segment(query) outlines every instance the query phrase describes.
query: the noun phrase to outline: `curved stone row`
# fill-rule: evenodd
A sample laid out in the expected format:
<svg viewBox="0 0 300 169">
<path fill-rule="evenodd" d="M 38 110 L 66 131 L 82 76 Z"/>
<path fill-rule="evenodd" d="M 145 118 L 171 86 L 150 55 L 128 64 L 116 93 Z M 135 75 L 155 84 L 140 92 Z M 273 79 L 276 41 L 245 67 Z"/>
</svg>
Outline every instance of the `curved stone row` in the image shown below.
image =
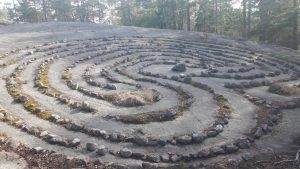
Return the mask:
<svg viewBox="0 0 300 169">
<path fill-rule="evenodd" d="M 178 109 L 182 112 L 187 111 L 188 106 L 193 104 L 193 95 L 173 84 L 182 84 L 210 92 L 219 108 L 218 113 L 212 125 L 200 133 L 189 133 L 182 135 L 175 135 L 171 138 L 164 139 L 160 138 L 128 135 L 116 132 L 109 132 L 95 128 L 90 128 L 72 121 L 48 111 L 21 88 L 23 83 L 20 73 L 33 62 L 37 63 L 38 57 L 20 64 L 6 81 L 7 90 L 14 100 L 22 104 L 24 108 L 41 118 L 51 121 L 72 131 L 79 132 L 119 144 L 122 148 L 118 151 L 108 149 L 105 145 L 97 147 L 94 151 L 100 156 L 109 154 L 119 158 L 141 160 L 143 164 L 136 165 L 140 167 L 158 166 L 162 163 L 168 164 L 192 161 L 214 157 L 221 155 L 235 153 L 241 149 L 248 148 L 255 140 L 272 131 L 272 127 L 280 121 L 280 113 L 282 109 L 291 109 L 299 107 L 299 100 L 295 99 L 291 101 L 282 103 L 271 103 L 267 100 L 247 95 L 247 91 L 239 90 L 245 94 L 239 93 L 259 107 L 257 126 L 243 138 L 231 138 L 232 141 L 221 144 L 216 144 L 190 152 L 181 152 L 177 151 L 166 153 L 156 153 L 140 152 L 144 146 L 167 149 L 168 146 L 176 146 L 180 147 L 185 145 L 196 146 L 191 144 L 203 142 L 208 137 L 218 137 L 217 135 L 222 133 L 223 129 L 229 121 L 231 109 L 230 100 L 217 93 L 223 85 L 210 87 L 211 83 L 201 82 L 207 76 L 200 76 L 177 72 L 173 77 L 167 74 L 152 72 L 151 66 L 176 65 L 184 60 L 187 69 L 207 69 L 214 75 L 227 70 L 227 74 L 243 73 L 247 78 L 224 78 L 231 83 L 239 83 L 243 86 L 239 89 L 253 88 L 262 85 L 269 85 L 266 80 L 255 82 L 247 81 L 248 73 L 256 72 L 257 67 L 268 65 L 273 68 L 263 78 L 271 79 L 275 83 L 287 76 L 297 74 L 298 68 L 286 62 L 280 65 L 280 61 L 268 59 L 262 56 L 257 58 L 255 62 L 251 61 L 257 53 L 251 53 L 245 48 L 236 49 L 227 45 L 203 43 L 187 42 L 179 40 L 171 44 L 172 39 L 136 37 L 132 38 L 95 38 L 87 40 L 63 41 L 59 43 L 53 43 L 54 47 L 48 48 L 48 44 L 43 45 L 43 49 L 36 48 L 36 52 L 46 53 L 48 58 L 43 60 L 37 69 L 35 83 L 39 91 L 51 97 L 57 96 L 48 95 L 46 91 L 57 92 L 59 97 L 61 92 L 49 85 L 48 77 L 50 66 L 57 58 L 50 59 L 56 55 L 60 55 L 71 63 L 62 74 L 70 88 L 77 90 L 84 87 L 72 79 L 72 70 L 78 65 L 82 66 L 87 65 L 83 73 L 82 78 L 98 87 L 102 90 L 106 87 L 100 83 L 95 83 L 99 77 L 94 76 L 89 72 L 97 69 L 103 62 L 110 61 L 99 74 L 108 81 L 139 87 L 138 82 L 163 86 L 177 92 L 181 97 Z M 140 116 L 136 114 L 115 115 L 107 116 L 112 123 L 118 123 L 110 118 L 120 121 L 129 117 L 137 119 L 147 117 L 150 112 L 146 112 Z M 231 70 L 226 68 L 230 66 L 243 66 L 243 63 L 251 63 L 257 66 L 243 69 Z M 146 42 L 165 41 L 156 45 L 142 44 L 136 45 L 140 38 Z M 155 52 L 155 55 L 148 55 L 134 58 L 130 57 L 140 52 L 148 53 Z M 121 93 L 117 87 L 111 88 L 107 92 Z M 140 148 L 131 148 L 125 143 L 136 143 Z M 122 80 L 123 76 L 137 83 L 131 83 Z M 156 57 L 163 58 L 173 58 L 168 60 L 157 61 Z M 123 47 L 127 50 L 123 55 L 119 53 Z M 94 95 L 90 89 L 87 93 L 88 97 Z M 100 52 L 95 48 L 102 48 L 107 52 Z M 121 164 L 113 164 L 117 167 L 127 167 Z M 98 60 L 98 64 L 86 64 Z M 213 76 L 211 80 L 223 80 Z M 80 59 L 71 58 L 81 54 Z M 103 56 L 109 53 L 114 57 Z M 92 143 L 88 143 L 85 148 L 90 147 Z M 119 50 L 115 43 L 121 46 Z M 66 49 L 74 47 L 72 51 Z M 114 77 L 117 73 L 121 76 Z M 123 42 L 115 42 L 121 39 Z M 239 80 L 245 80 L 244 84 Z M 161 113 L 157 117 L 162 118 Z M 70 142 L 63 146 L 69 146 Z M 30 129 L 26 130 L 31 133 Z M 197 44 L 199 47 L 197 52 Z M 133 70 L 139 71 L 129 72 Z"/>
</svg>

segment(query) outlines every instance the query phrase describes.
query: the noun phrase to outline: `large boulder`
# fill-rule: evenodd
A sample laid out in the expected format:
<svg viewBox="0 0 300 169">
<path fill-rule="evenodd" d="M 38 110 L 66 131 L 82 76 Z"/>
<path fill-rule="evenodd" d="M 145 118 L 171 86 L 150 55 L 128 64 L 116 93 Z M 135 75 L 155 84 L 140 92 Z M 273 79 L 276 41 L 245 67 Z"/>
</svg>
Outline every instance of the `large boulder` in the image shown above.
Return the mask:
<svg viewBox="0 0 300 169">
<path fill-rule="evenodd" d="M 183 63 L 177 63 L 172 69 L 173 71 L 180 72 L 185 72 L 186 70 L 186 65 Z"/>
</svg>

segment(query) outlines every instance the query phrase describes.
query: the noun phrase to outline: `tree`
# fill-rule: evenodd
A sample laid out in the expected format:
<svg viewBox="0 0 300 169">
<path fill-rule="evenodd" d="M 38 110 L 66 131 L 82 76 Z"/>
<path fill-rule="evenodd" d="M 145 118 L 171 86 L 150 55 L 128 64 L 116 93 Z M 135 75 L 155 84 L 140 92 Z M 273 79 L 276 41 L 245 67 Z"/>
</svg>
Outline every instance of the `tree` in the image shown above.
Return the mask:
<svg viewBox="0 0 300 169">
<path fill-rule="evenodd" d="M 191 24 L 190 11 L 190 2 L 191 1 L 187 0 L 187 30 L 190 31 L 191 29 Z"/>
<path fill-rule="evenodd" d="M 51 4 L 51 6 L 54 11 L 54 15 L 55 19 L 57 19 L 59 21 L 70 21 L 71 19 L 71 2 L 68 0 L 53 0 Z"/>
<path fill-rule="evenodd" d="M 247 29 L 246 31 L 247 27 L 247 23 L 246 16 L 247 18 L 246 14 L 246 10 L 247 6 L 246 0 L 243 0 L 243 6 L 242 4 L 243 8 L 243 26 L 242 31 L 243 37 L 246 37 L 247 35 Z"/>
<path fill-rule="evenodd" d="M 293 33 L 292 43 L 291 47 L 296 50 L 298 50 L 298 42 L 299 40 L 298 35 L 299 37 L 298 30 L 298 14 L 299 16 L 298 7 L 298 0 L 293 0 L 294 11 L 293 18 L 293 31 L 292 35 Z"/>
<path fill-rule="evenodd" d="M 37 12 L 36 8 L 32 7 L 31 3 L 27 0 L 22 0 L 24 1 L 20 2 L 20 8 L 19 6 L 18 10 L 20 13 L 20 17 L 19 17 L 21 21 L 26 22 L 38 22 L 38 19 Z"/>
</svg>

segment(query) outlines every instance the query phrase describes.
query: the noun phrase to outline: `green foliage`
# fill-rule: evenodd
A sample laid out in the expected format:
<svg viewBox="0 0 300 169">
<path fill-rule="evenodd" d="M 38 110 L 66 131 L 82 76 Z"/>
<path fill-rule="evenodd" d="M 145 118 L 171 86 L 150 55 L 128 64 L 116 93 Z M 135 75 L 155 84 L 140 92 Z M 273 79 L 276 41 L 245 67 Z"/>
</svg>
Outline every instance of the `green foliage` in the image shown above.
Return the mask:
<svg viewBox="0 0 300 169">
<path fill-rule="evenodd" d="M 12 9 L 8 11 L 10 17 L 14 20 L 25 22 L 56 21 L 73 21 L 103 23 L 118 23 L 122 25 L 164 29 L 189 30 L 227 35 L 237 37 L 243 36 L 245 39 L 258 40 L 262 42 L 277 44 L 295 49 L 298 49 L 298 14 L 299 0 L 245 0 L 241 1 L 241 6 L 237 6 L 237 0 L 23 0 L 16 6 L 16 10 Z M 7 12 L 0 11 L 0 23 L 3 22 L 3 18 L 7 17 Z"/>
<path fill-rule="evenodd" d="M 6 25 L 10 23 L 8 19 L 8 14 L 6 10 L 1 10 L 0 8 L 0 25 Z"/>
<path fill-rule="evenodd" d="M 36 8 L 31 6 L 28 2 L 29 1 L 25 1 L 21 3 L 20 4 L 20 8 L 19 6 L 18 12 L 20 12 L 20 20 L 24 21 L 25 22 L 36 22 L 38 21 L 37 10 Z"/>
</svg>

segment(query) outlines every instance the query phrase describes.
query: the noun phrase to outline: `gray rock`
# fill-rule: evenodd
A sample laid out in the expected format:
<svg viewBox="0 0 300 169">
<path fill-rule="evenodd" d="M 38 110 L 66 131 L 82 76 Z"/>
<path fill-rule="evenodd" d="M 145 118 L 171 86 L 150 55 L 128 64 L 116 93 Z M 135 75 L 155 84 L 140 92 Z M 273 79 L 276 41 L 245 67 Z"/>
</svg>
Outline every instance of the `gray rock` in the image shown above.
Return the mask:
<svg viewBox="0 0 300 169">
<path fill-rule="evenodd" d="M 139 159 L 141 159 L 145 157 L 145 154 L 138 152 L 133 152 L 132 154 L 132 158 Z"/>
<path fill-rule="evenodd" d="M 48 142 L 51 144 L 63 144 L 64 141 L 62 137 L 57 135 L 51 134 L 49 134 L 47 139 L 47 143 Z"/>
<path fill-rule="evenodd" d="M 238 147 L 232 144 L 228 144 L 230 145 L 226 145 L 225 148 L 225 152 L 229 154 L 232 153 L 236 152 L 240 149 Z"/>
<path fill-rule="evenodd" d="M 22 103 L 26 102 L 28 99 L 28 97 L 27 96 L 23 96 L 23 95 L 19 97 L 18 100 Z"/>
<path fill-rule="evenodd" d="M 42 138 L 47 136 L 49 134 L 48 131 L 42 131 L 39 136 Z"/>
<path fill-rule="evenodd" d="M 219 147 L 214 147 L 213 149 L 212 147 L 212 152 L 214 155 L 218 155 L 225 154 L 225 150 L 223 148 Z"/>
<path fill-rule="evenodd" d="M 218 134 L 219 133 L 215 130 L 210 130 L 207 132 L 207 136 L 210 137 L 216 137 Z"/>
<path fill-rule="evenodd" d="M 86 146 L 87 151 L 91 151 L 89 152 L 95 151 L 98 147 L 98 145 L 94 143 L 87 143 Z"/>
<path fill-rule="evenodd" d="M 128 164 L 127 167 L 127 169 L 143 169 L 142 165 L 138 164 Z"/>
<path fill-rule="evenodd" d="M 192 141 L 195 143 L 201 143 L 204 139 L 205 141 L 206 136 L 202 133 L 193 133 L 192 136 Z"/>
<path fill-rule="evenodd" d="M 173 71 L 182 72 L 186 71 L 186 65 L 183 63 L 177 63 L 172 69 Z"/>
<path fill-rule="evenodd" d="M 50 120 L 56 122 L 59 118 L 60 120 L 60 116 L 56 114 L 52 114 L 49 119 Z"/>
<path fill-rule="evenodd" d="M 192 137 L 187 135 L 183 135 L 185 136 L 181 136 L 176 139 L 177 143 L 184 144 L 190 144 L 192 141 Z"/>
<path fill-rule="evenodd" d="M 111 90 L 116 90 L 116 86 L 112 84 L 107 84 L 103 86 L 105 87 L 104 88 Z"/>
<path fill-rule="evenodd" d="M 89 136 L 90 135 L 98 137 L 101 136 L 101 131 L 100 133 L 101 130 L 100 129 L 92 128 L 88 131 Z"/>
<path fill-rule="evenodd" d="M 142 162 L 142 167 L 145 169 L 156 169 L 159 167 L 155 164 L 153 164 L 144 162 L 143 164 Z"/>
<path fill-rule="evenodd" d="M 45 150 L 41 147 L 36 147 L 32 149 L 34 153 L 39 153 L 44 151 Z"/>
<path fill-rule="evenodd" d="M 134 142 L 139 145 L 147 145 L 149 141 L 149 139 L 145 137 L 136 136 L 135 138 L 134 136 Z"/>
<path fill-rule="evenodd" d="M 190 77 L 185 77 L 183 80 L 184 82 L 190 84 L 192 82 L 192 78 Z"/>
<path fill-rule="evenodd" d="M 199 151 L 198 154 L 198 158 L 200 158 L 201 159 L 210 157 L 211 155 L 209 150 L 204 150 L 206 149 Z"/>
<path fill-rule="evenodd" d="M 114 163 L 111 165 L 114 169 L 127 169 L 127 166 L 122 164 Z"/>
<path fill-rule="evenodd" d="M 161 156 L 161 160 L 162 162 L 166 162 L 166 163 L 170 161 L 170 157 L 169 154 L 164 154 L 162 155 Z"/>
<path fill-rule="evenodd" d="M 119 151 L 119 155 L 124 158 L 128 158 L 132 156 L 132 151 L 127 148 L 124 148 Z"/>
<path fill-rule="evenodd" d="M 246 149 L 250 148 L 250 141 L 249 140 L 245 138 L 240 138 L 242 139 L 239 139 L 235 141 L 235 145 L 239 147 L 241 149 Z"/>
<path fill-rule="evenodd" d="M 260 127 L 259 126 L 254 134 L 254 137 L 257 139 L 261 137 L 263 134 L 263 129 Z"/>
<path fill-rule="evenodd" d="M 68 123 L 66 126 L 66 128 L 74 131 L 79 131 L 83 129 L 84 127 L 84 126 L 79 124 L 73 123 Z"/>
<path fill-rule="evenodd" d="M 147 161 L 156 163 L 160 162 L 160 156 L 155 154 L 151 154 L 153 155 L 147 155 L 146 158 Z"/>
<path fill-rule="evenodd" d="M 178 154 L 173 154 L 173 156 L 172 154 L 170 158 L 171 162 L 175 163 L 180 161 L 181 160 L 181 156 L 177 155 Z"/>
<path fill-rule="evenodd" d="M 71 147 L 75 147 L 79 145 L 80 145 L 81 141 L 79 138 L 75 138 L 71 141 L 70 145 Z"/>
<path fill-rule="evenodd" d="M 220 124 L 219 124 L 213 129 L 215 130 L 219 133 L 223 131 L 223 126 Z"/>
<path fill-rule="evenodd" d="M 93 160 L 93 164 L 98 165 L 103 165 L 105 163 L 102 161 L 103 160 L 99 158 L 97 159 L 94 161 Z"/>
<path fill-rule="evenodd" d="M 108 149 L 103 145 L 99 147 L 96 152 L 98 155 L 103 156 L 108 152 Z"/>
<path fill-rule="evenodd" d="M 248 161 L 252 159 L 254 157 L 249 153 L 245 153 L 247 154 L 243 154 L 242 157 L 243 160 Z"/>
<path fill-rule="evenodd" d="M 119 141 L 118 137 L 118 133 L 114 133 L 110 134 L 110 140 L 114 142 L 118 142 Z"/>
</svg>

